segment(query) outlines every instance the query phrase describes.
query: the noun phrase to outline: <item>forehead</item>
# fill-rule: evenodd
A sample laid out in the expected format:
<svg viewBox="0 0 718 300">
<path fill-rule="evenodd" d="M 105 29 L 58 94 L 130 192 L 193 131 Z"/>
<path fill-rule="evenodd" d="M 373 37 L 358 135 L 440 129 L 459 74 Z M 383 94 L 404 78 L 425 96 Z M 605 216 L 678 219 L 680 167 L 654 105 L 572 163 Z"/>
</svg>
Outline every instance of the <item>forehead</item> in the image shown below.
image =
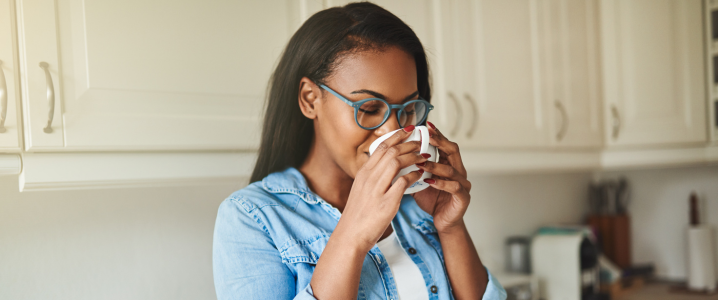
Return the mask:
<svg viewBox="0 0 718 300">
<path fill-rule="evenodd" d="M 330 79 L 331 85 L 345 92 L 363 89 L 375 91 L 385 95 L 388 101 L 400 101 L 417 90 L 417 78 L 415 61 L 411 55 L 395 47 L 391 47 L 381 51 L 371 50 L 350 54 L 342 58 Z"/>
</svg>

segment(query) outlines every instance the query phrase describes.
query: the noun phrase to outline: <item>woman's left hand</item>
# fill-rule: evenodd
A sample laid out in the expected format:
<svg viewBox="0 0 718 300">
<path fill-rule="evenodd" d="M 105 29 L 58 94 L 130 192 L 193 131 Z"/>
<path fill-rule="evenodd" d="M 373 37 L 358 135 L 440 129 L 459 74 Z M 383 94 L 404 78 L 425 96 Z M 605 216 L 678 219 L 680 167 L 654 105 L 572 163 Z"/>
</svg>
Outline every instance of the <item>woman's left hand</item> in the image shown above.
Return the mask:
<svg viewBox="0 0 718 300">
<path fill-rule="evenodd" d="M 457 144 L 448 140 L 433 124 L 427 122 L 430 128 L 430 144 L 437 147 L 439 154 L 439 162 L 426 161 L 423 166 L 416 165 L 425 171 L 433 174 L 432 178 L 423 180 L 431 185 L 430 187 L 412 195 L 419 207 L 434 217 L 434 224 L 439 232 L 447 232 L 458 226 L 463 224 L 463 218 L 470 201 L 471 184 L 467 179 L 467 174 L 463 164 Z"/>
</svg>

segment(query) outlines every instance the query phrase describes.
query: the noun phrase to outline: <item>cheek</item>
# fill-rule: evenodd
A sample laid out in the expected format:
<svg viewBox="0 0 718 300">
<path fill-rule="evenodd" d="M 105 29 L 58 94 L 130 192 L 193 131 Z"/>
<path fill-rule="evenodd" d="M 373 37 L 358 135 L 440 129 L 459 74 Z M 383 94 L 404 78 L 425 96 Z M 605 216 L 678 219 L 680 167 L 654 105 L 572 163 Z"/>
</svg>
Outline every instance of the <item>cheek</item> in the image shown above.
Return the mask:
<svg viewBox="0 0 718 300">
<path fill-rule="evenodd" d="M 327 116 L 323 119 L 327 120 L 324 132 L 328 134 L 325 140 L 339 165 L 349 173 L 354 173 L 366 162 L 367 157 L 364 153 L 365 149 L 362 148 L 372 131 L 365 130 L 361 128 L 356 124 L 353 113 L 353 110 L 349 110 L 344 107 L 331 107 L 334 112 Z"/>
</svg>

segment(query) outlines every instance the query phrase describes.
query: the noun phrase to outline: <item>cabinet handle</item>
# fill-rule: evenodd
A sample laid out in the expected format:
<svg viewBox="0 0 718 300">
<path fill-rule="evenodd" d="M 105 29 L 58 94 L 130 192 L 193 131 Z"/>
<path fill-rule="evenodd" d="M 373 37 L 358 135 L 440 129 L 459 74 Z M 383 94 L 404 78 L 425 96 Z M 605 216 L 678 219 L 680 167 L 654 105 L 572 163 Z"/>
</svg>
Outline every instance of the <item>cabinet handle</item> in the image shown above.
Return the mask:
<svg viewBox="0 0 718 300">
<path fill-rule="evenodd" d="M 618 110 L 615 105 L 611 105 L 611 110 L 613 118 L 613 122 L 612 127 L 613 125 L 612 136 L 615 141 L 618 138 L 620 130 L 621 124 L 620 114 L 619 114 Z"/>
<path fill-rule="evenodd" d="M 7 102 L 8 94 L 6 82 L 4 75 L 4 71 L 2 69 L 3 62 L 0 59 L 0 133 L 3 133 L 7 131 L 4 125 L 6 119 L 7 111 Z"/>
<path fill-rule="evenodd" d="M 452 92 L 448 92 L 448 96 L 452 101 L 456 107 L 457 115 L 456 121 L 455 121 L 454 125 L 450 131 L 450 136 L 455 137 L 459 128 L 460 124 L 462 123 L 461 120 L 462 117 L 460 103 Z"/>
<path fill-rule="evenodd" d="M 45 62 L 40 62 L 39 66 L 44 70 L 46 80 L 47 90 L 47 98 L 49 106 L 48 121 L 46 127 L 42 130 L 46 133 L 52 133 L 53 131 L 52 127 L 52 123 L 54 115 L 55 101 L 55 94 L 53 82 L 49 70 L 49 64 Z"/>
<path fill-rule="evenodd" d="M 465 94 L 465 98 L 470 104 L 472 113 L 471 124 L 467 133 L 467 138 L 471 138 L 475 130 L 476 124 L 478 118 L 478 114 L 475 103 L 474 102 L 471 96 L 467 93 Z"/>
<path fill-rule="evenodd" d="M 568 116 L 564 106 L 563 107 L 563 103 L 558 100 L 555 101 L 555 106 L 559 111 L 561 114 L 561 126 L 555 138 L 559 141 L 561 141 L 565 135 L 568 128 L 569 122 Z"/>
</svg>

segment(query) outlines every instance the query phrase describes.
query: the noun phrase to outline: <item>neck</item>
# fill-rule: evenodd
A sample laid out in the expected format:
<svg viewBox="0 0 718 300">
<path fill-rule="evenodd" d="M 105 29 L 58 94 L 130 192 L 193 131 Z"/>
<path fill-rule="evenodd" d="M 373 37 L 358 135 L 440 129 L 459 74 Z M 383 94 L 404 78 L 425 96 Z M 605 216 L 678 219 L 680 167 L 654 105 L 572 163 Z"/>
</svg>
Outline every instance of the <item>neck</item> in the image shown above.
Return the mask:
<svg viewBox="0 0 718 300">
<path fill-rule="evenodd" d="M 320 197 L 342 212 L 347 202 L 348 198 L 354 179 L 351 177 L 333 161 L 332 157 L 325 147 L 319 147 L 315 140 L 304 162 L 299 170 L 305 178 L 308 184 L 310 189 Z"/>
</svg>

